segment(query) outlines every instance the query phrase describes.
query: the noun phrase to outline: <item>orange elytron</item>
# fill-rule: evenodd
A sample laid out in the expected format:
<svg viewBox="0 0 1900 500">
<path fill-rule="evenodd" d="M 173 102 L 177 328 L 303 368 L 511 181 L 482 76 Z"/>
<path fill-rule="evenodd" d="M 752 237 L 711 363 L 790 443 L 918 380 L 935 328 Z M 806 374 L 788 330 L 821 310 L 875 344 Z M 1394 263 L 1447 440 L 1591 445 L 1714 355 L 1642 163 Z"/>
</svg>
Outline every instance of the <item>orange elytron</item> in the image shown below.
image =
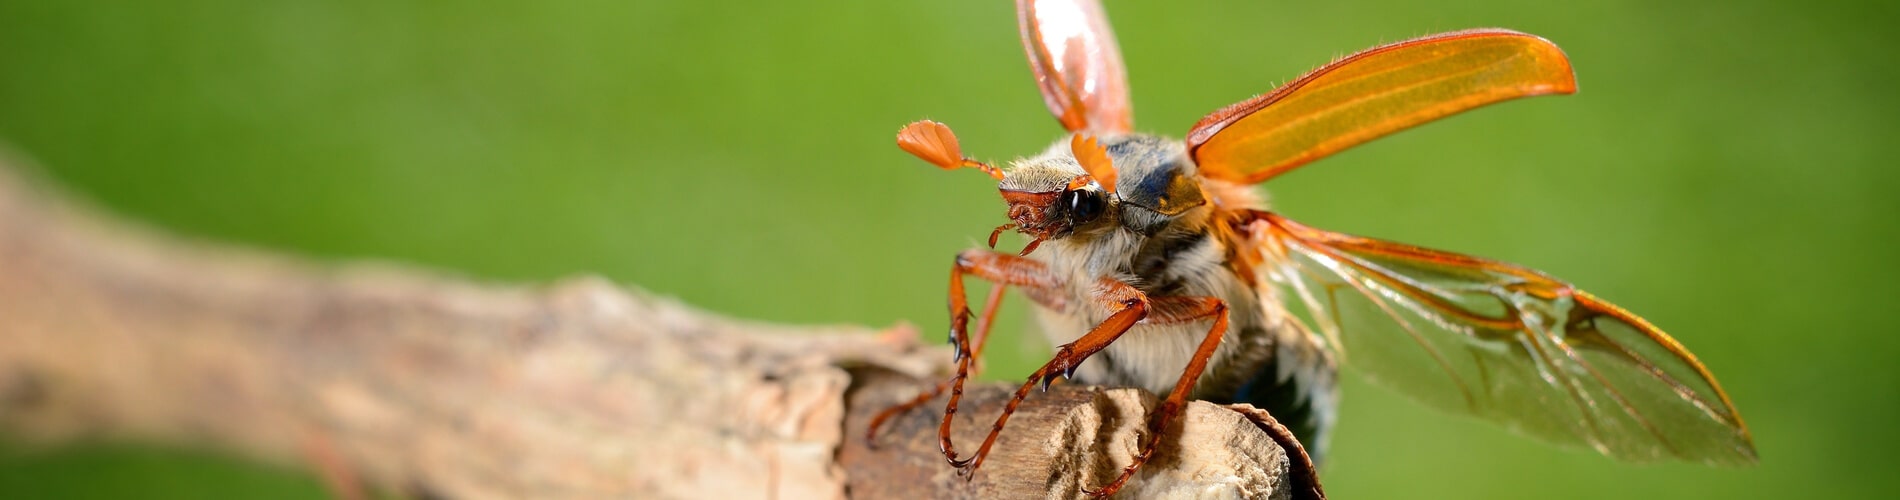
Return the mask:
<svg viewBox="0 0 1900 500">
<path fill-rule="evenodd" d="M 912 123 L 897 136 L 902 149 L 944 169 L 977 168 L 997 179 L 1010 221 L 990 235 L 1013 229 L 1032 239 L 1019 254 L 980 249 L 960 253 L 950 274 L 951 337 L 958 355 L 956 377 L 875 419 L 872 432 L 888 417 L 952 390 L 939 436 L 945 457 L 966 476 L 979 468 L 1012 412 L 1034 388 L 1062 376 L 1093 384 L 1139 387 L 1168 395 L 1151 415 L 1137 459 L 1094 494 L 1115 493 L 1152 456 L 1161 435 L 1190 399 L 1262 406 L 1290 428 L 1314 458 L 1322 455 L 1336 414 L 1336 366 L 1342 361 L 1427 405 L 1484 418 L 1544 440 L 1587 447 L 1627 461 L 1680 460 L 1720 464 L 1753 463 L 1757 458 L 1746 426 L 1709 371 L 1680 344 L 1646 321 L 1564 282 L 1513 264 L 1315 229 L 1268 210 L 1250 186 L 1331 154 L 1415 125 L 1500 101 L 1577 90 L 1569 61 L 1557 46 L 1536 36 L 1496 28 L 1451 32 L 1380 46 L 1332 62 L 1266 94 L 1217 111 L 1191 127 L 1183 142 L 1135 132 L 1122 60 L 1100 4 L 1093 0 L 1018 0 L 1019 27 L 1031 68 L 1048 108 L 1070 133 L 1046 151 L 1000 168 L 965 157 L 949 127 L 931 121 Z M 951 418 L 1005 289 L 1021 289 L 1036 306 L 1046 337 L 1058 347 L 1052 359 L 1029 376 L 973 456 L 959 456 L 950 437 Z M 963 281 L 970 274 L 995 283 L 972 339 Z"/>
</svg>

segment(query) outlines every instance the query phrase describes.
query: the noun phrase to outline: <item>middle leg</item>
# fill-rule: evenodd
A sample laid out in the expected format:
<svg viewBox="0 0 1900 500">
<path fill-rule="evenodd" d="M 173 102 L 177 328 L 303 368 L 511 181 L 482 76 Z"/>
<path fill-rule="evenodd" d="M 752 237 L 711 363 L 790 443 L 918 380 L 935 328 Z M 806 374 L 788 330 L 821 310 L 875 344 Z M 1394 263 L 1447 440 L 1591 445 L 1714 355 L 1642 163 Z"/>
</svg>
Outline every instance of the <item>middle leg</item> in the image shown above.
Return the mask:
<svg viewBox="0 0 1900 500">
<path fill-rule="evenodd" d="M 1147 439 L 1131 464 L 1127 466 L 1115 480 L 1101 489 L 1087 492 L 1093 496 L 1106 497 L 1121 489 L 1137 470 L 1151 458 L 1168 426 L 1185 409 L 1188 394 L 1192 391 L 1223 338 L 1228 325 L 1227 306 L 1221 299 L 1210 297 L 1164 297 L 1152 299 L 1153 312 L 1143 324 L 1174 324 L 1213 319 L 1213 325 L 1187 364 L 1179 380 L 1161 404 L 1150 414 L 1147 424 Z"/>
</svg>

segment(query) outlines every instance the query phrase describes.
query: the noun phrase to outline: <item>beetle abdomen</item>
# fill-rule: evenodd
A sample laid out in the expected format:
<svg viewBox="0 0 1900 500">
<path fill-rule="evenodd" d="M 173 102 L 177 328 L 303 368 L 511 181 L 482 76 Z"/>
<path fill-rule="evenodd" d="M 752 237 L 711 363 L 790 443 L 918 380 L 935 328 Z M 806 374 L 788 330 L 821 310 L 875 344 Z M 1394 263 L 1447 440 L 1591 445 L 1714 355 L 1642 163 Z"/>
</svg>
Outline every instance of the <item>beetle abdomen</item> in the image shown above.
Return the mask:
<svg viewBox="0 0 1900 500">
<path fill-rule="evenodd" d="M 1245 403 L 1267 410 L 1274 418 L 1294 432 L 1313 460 L 1318 463 L 1324 457 L 1331 428 L 1336 419 L 1336 371 L 1329 366 L 1293 366 L 1281 367 L 1281 363 L 1300 364 L 1299 357 L 1275 356 L 1260 366 L 1251 379 L 1245 381 L 1224 400 L 1218 395 L 1208 395 L 1208 401 L 1218 403 Z"/>
</svg>

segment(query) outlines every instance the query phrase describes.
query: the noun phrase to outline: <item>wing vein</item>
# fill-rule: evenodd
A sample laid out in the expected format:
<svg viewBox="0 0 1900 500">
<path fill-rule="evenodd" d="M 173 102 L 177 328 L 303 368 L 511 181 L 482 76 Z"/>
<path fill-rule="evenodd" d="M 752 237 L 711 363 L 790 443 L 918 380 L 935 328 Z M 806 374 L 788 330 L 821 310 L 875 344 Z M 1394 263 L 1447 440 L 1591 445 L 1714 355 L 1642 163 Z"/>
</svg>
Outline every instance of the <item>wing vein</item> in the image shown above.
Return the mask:
<svg viewBox="0 0 1900 500">
<path fill-rule="evenodd" d="M 1459 375 L 1439 350 L 1389 305 L 1385 299 L 1368 289 L 1351 275 L 1338 269 L 1332 269 L 1341 277 L 1343 282 L 1354 288 L 1359 294 L 1375 304 L 1384 314 L 1402 327 L 1414 342 L 1426 351 L 1446 374 L 1451 378 L 1465 398 L 1469 407 L 1476 407 L 1477 401 L 1463 377 Z M 1338 255 L 1323 247 L 1302 248 L 1309 252 L 1325 255 L 1334 263 L 1359 269 L 1352 264 L 1341 260 Z M 1410 307 L 1415 312 L 1422 312 L 1414 307 Z M 1375 280 L 1369 276 L 1367 280 Z M 1339 307 L 1335 303 L 1335 311 Z"/>
</svg>

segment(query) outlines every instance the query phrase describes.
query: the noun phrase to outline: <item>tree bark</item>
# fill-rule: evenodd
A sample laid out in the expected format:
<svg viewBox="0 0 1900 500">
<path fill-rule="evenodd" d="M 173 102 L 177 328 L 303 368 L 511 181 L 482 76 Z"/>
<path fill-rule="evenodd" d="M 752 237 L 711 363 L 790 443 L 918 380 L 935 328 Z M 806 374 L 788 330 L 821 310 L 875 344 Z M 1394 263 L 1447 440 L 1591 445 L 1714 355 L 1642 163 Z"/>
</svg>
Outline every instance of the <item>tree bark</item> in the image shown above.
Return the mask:
<svg viewBox="0 0 1900 500">
<path fill-rule="evenodd" d="M 309 465 L 346 496 L 370 488 L 448 498 L 917 498 L 1073 497 L 1112 478 L 1133 452 L 1152 395 L 1061 384 L 1031 398 L 1013 418 L 989 461 L 970 482 L 958 477 L 936 449 L 941 400 L 894 419 L 873 443 L 863 436 L 868 417 L 946 374 L 951 356 L 945 348 L 920 346 L 910 327 L 786 326 L 729 319 L 590 277 L 539 287 L 482 284 L 372 263 L 323 266 L 261 252 L 181 240 L 102 217 L 0 164 L 0 432 L 42 444 L 94 437 L 212 446 L 261 459 Z M 1317 493 L 1309 464 L 1288 458 L 1269 417 L 1257 411 L 1194 403 L 1128 491 L 1135 496 L 1289 497 L 1296 491 Z M 974 384 L 957 419 L 956 440 L 973 450 L 1014 386 Z"/>
</svg>

